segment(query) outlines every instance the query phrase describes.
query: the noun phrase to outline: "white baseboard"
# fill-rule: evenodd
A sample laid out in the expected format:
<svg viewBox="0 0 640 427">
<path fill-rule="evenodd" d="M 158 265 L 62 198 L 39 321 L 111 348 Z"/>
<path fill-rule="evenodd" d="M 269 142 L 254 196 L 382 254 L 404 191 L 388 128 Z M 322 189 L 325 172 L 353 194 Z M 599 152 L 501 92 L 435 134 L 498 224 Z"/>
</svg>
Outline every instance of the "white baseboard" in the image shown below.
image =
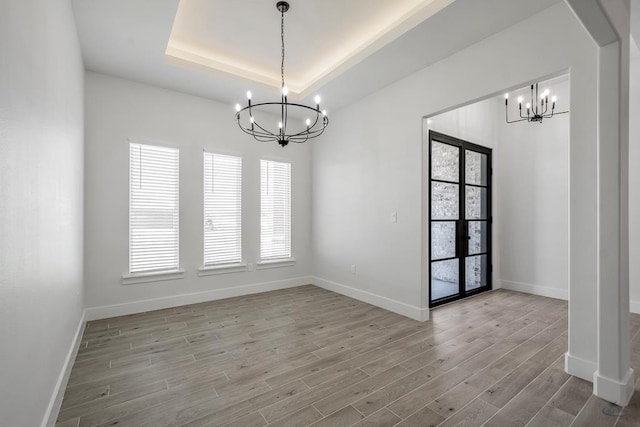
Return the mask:
<svg viewBox="0 0 640 427">
<path fill-rule="evenodd" d="M 429 308 L 422 308 L 414 306 L 395 300 L 355 288 L 313 276 L 313 284 L 317 286 L 346 296 L 374 305 L 418 321 L 425 321 L 429 319 Z"/>
<path fill-rule="evenodd" d="M 500 288 L 516 291 L 563 300 L 568 300 L 568 292 L 566 289 L 562 289 L 531 284 L 504 280 L 500 280 Z"/>
<path fill-rule="evenodd" d="M 42 427 L 51 427 L 55 426 L 58 415 L 63 399 L 66 387 L 79 347 L 81 343 L 86 321 L 86 310 L 83 310 L 75 335 L 57 381 L 48 406 L 41 424 Z"/>
<path fill-rule="evenodd" d="M 510 290 L 519 291 L 552 298 L 564 300 L 568 300 L 568 291 L 563 289 L 541 286 L 518 282 L 502 280 L 496 280 L 496 285 L 494 289 L 502 288 Z M 630 313 L 640 314 L 640 301 L 632 301 L 630 303 Z"/>
<path fill-rule="evenodd" d="M 142 300 L 106 306 L 91 307 L 86 309 L 86 320 L 89 321 L 162 309 L 234 297 L 282 289 L 311 284 L 312 284 L 313 277 L 306 276 L 295 278 L 269 282 L 218 289 L 194 293 L 184 294 L 146 300 Z"/>
<path fill-rule="evenodd" d="M 620 381 L 602 376 L 597 372 L 594 373 L 593 382 L 594 385 L 593 392 L 596 396 L 620 406 L 627 406 L 634 392 L 634 385 L 635 381 L 633 369 L 630 368 L 625 375 Z"/>
<path fill-rule="evenodd" d="M 565 355 L 565 372 L 573 376 L 583 379 L 587 381 L 592 382 L 594 377 L 594 374 L 597 370 L 597 363 L 583 359 L 572 355 L 567 352 Z"/>
</svg>

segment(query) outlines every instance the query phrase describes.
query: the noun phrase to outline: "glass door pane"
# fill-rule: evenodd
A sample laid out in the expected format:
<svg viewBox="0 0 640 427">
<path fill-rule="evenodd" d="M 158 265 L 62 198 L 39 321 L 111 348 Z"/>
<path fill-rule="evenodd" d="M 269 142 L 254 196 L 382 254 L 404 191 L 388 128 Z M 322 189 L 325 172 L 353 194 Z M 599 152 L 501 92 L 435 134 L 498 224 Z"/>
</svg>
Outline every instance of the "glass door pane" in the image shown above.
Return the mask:
<svg viewBox="0 0 640 427">
<path fill-rule="evenodd" d="M 431 265 L 431 299 L 435 300 L 456 295 L 459 294 L 459 259 L 451 259 L 451 260 L 432 262 Z"/>
<path fill-rule="evenodd" d="M 475 256 L 467 257 L 465 261 L 465 290 L 470 291 L 482 287 L 487 286 L 487 255 L 481 255 L 479 256 Z"/>
<path fill-rule="evenodd" d="M 456 221 L 444 221 L 442 222 L 432 222 L 431 227 L 431 256 L 432 260 L 437 260 L 457 257 L 456 256 L 456 250 L 457 246 L 456 237 Z"/>
<path fill-rule="evenodd" d="M 469 186 L 465 186 L 465 196 L 466 215 L 465 219 L 469 220 L 474 219 L 487 219 L 487 189 L 482 187 Z"/>
<path fill-rule="evenodd" d="M 468 243 L 467 254 L 470 255 L 485 253 L 487 252 L 487 243 L 488 239 L 487 228 L 487 221 L 468 221 L 468 237 L 469 235 Z"/>
<path fill-rule="evenodd" d="M 432 141 L 431 150 L 431 179 L 436 180 L 454 182 L 459 182 L 460 147 L 450 145 L 436 141 Z"/>
<path fill-rule="evenodd" d="M 432 182 L 431 192 L 432 220 L 455 220 L 459 218 L 460 203 L 459 202 L 459 185 L 439 182 Z"/>
<path fill-rule="evenodd" d="M 470 184 L 486 186 L 488 181 L 488 160 L 487 155 L 473 151 L 465 150 L 465 183 Z"/>
</svg>

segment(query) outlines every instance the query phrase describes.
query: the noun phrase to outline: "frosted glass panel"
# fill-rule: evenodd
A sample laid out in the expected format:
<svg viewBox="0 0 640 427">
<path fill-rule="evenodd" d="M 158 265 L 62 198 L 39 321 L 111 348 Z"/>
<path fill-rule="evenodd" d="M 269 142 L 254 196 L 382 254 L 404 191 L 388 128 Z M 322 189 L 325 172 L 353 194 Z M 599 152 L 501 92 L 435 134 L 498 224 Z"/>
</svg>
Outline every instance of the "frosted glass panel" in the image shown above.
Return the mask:
<svg viewBox="0 0 640 427">
<path fill-rule="evenodd" d="M 436 259 L 451 258 L 456 256 L 456 222 L 432 222 L 431 247 L 431 258 Z"/>
<path fill-rule="evenodd" d="M 442 180 L 455 182 L 459 182 L 459 157 L 460 149 L 457 147 L 435 141 L 432 141 L 431 156 L 432 179 Z"/>
<path fill-rule="evenodd" d="M 472 187 L 466 186 L 466 215 L 465 219 L 487 219 L 487 189 L 479 187 Z"/>
<path fill-rule="evenodd" d="M 467 291 L 479 288 L 487 285 L 487 255 L 481 255 L 466 258 L 465 263 L 465 288 Z"/>
<path fill-rule="evenodd" d="M 444 261 L 432 262 L 431 267 L 431 272 L 432 276 L 431 281 L 431 299 L 434 300 L 458 294 L 459 292 L 459 260 L 456 259 Z"/>
<path fill-rule="evenodd" d="M 473 151 L 465 150 L 465 181 L 467 184 L 482 185 L 487 185 L 487 155 L 479 153 Z"/>
<path fill-rule="evenodd" d="M 437 220 L 448 219 L 458 219 L 459 211 L 459 186 L 456 184 L 452 184 L 436 182 L 432 182 L 432 192 L 431 196 L 432 204 L 432 219 Z"/>
<path fill-rule="evenodd" d="M 470 255 L 487 252 L 487 221 L 468 221 L 468 232 L 469 236 L 468 253 Z"/>
</svg>

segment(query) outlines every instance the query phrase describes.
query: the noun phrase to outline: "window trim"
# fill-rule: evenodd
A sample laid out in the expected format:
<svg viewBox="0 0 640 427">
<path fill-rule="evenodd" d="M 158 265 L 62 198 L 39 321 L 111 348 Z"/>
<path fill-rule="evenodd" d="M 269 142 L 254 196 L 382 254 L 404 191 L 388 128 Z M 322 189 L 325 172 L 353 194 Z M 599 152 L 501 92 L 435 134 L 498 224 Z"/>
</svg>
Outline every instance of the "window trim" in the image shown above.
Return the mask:
<svg viewBox="0 0 640 427">
<path fill-rule="evenodd" d="M 289 267 L 295 266 L 296 262 L 296 258 L 290 257 L 288 258 L 275 259 L 263 260 L 256 263 L 256 269 L 258 270 L 278 268 Z"/>
<path fill-rule="evenodd" d="M 131 273 L 126 274 L 122 275 L 122 284 L 125 285 L 162 281 L 174 280 L 183 279 L 185 276 L 185 270 L 181 268 L 170 271 L 157 271 L 153 272 Z"/>
</svg>

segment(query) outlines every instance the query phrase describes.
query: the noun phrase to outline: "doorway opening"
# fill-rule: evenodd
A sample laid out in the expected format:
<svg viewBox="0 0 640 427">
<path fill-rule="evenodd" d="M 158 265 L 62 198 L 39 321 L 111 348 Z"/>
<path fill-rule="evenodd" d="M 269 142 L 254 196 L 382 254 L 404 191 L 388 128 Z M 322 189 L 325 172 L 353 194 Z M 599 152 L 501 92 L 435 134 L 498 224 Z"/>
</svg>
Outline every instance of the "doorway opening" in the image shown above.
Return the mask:
<svg viewBox="0 0 640 427">
<path fill-rule="evenodd" d="M 431 308 L 488 290 L 505 289 L 566 299 L 569 270 L 569 114 L 559 114 L 569 108 L 569 76 L 565 74 L 524 84 L 467 104 L 441 111 L 423 118 L 422 199 L 422 304 Z M 546 91 L 550 94 L 549 105 L 556 101 L 554 117 L 544 117 L 544 122 L 526 120 L 513 123 L 521 101 L 525 118 L 526 103 L 531 102 L 531 83 L 538 83 L 541 94 L 537 95 L 540 100 Z M 476 177 L 467 178 L 467 151 L 486 155 L 487 178 L 478 185 Z M 455 193 L 457 205 L 457 215 L 449 216 L 450 212 L 439 212 L 439 216 L 432 216 L 432 202 L 447 204 L 439 198 Z M 482 218 L 467 216 L 467 188 L 477 196 Z M 432 170 L 432 160 L 442 157 L 439 161 L 453 163 L 452 156 L 457 156 L 456 171 Z M 505 102 L 505 91 L 510 95 Z"/>
</svg>

